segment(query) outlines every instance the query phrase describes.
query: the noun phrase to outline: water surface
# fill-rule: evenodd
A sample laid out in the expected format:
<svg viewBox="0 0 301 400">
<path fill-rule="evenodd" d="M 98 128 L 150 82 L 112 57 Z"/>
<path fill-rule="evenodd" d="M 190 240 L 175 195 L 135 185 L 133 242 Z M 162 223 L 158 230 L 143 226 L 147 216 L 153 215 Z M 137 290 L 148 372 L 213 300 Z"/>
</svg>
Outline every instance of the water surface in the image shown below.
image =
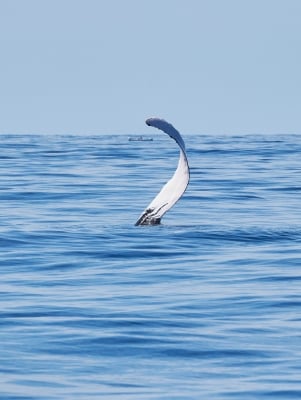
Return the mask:
<svg viewBox="0 0 301 400">
<path fill-rule="evenodd" d="M 177 164 L 178 150 L 176 144 L 163 134 L 157 134 L 152 142 L 129 142 L 126 136 L 82 136 L 0 135 L 0 217 L 0 300 L 0 399 L 116 399 L 129 400 L 168 399 L 248 400 L 301 398 L 301 212 L 301 135 L 263 136 L 185 136 L 191 171 L 191 182 L 185 195 L 163 219 L 160 227 L 134 227 L 137 218 L 173 172 Z"/>
</svg>

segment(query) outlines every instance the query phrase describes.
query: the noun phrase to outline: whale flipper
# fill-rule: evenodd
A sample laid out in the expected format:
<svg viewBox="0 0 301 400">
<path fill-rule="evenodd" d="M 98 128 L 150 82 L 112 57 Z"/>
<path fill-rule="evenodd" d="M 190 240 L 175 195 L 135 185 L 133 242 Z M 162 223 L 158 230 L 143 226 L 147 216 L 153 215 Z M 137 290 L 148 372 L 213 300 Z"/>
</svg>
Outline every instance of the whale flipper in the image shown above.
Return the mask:
<svg viewBox="0 0 301 400">
<path fill-rule="evenodd" d="M 171 179 L 163 186 L 161 190 L 144 211 L 139 218 L 135 225 L 153 225 L 160 224 L 161 219 L 166 212 L 178 201 L 185 191 L 188 185 L 190 176 L 189 166 L 186 154 L 184 142 L 179 132 L 169 123 L 163 119 L 155 118 L 150 118 L 146 120 L 146 124 L 157 128 L 168 134 L 172 138 L 176 141 L 180 149 L 180 155 L 177 168 Z"/>
</svg>

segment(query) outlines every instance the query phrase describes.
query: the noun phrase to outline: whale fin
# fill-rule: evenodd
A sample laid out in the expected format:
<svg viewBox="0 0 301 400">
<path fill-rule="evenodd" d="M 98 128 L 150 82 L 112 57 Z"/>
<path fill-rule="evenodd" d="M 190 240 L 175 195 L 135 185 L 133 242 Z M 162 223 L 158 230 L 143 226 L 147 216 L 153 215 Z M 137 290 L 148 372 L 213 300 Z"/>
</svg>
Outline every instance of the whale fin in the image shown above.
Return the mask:
<svg viewBox="0 0 301 400">
<path fill-rule="evenodd" d="M 172 138 L 176 141 L 180 149 L 180 154 L 177 168 L 172 177 L 162 188 L 161 190 L 144 211 L 139 218 L 135 225 L 153 225 L 160 224 L 161 219 L 166 212 L 178 201 L 185 191 L 189 183 L 190 175 L 189 167 L 185 148 L 185 144 L 179 132 L 169 123 L 165 120 L 153 117 L 146 120 L 146 124 L 157 128 L 168 134 Z"/>
</svg>

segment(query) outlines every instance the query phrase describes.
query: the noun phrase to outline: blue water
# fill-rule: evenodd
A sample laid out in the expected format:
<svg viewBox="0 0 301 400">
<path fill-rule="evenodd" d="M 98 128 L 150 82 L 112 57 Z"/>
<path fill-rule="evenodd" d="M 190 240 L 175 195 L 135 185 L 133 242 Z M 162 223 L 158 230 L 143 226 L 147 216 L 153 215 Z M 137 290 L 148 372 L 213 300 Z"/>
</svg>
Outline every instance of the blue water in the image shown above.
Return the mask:
<svg viewBox="0 0 301 400">
<path fill-rule="evenodd" d="M 135 227 L 136 219 L 173 172 L 177 163 L 178 149 L 172 140 L 159 132 L 152 142 L 129 142 L 126 136 L 78 136 L 0 135 L 0 212 L 1 216 L 0 235 L 0 399 L 110 399 L 133 400 L 164 399 L 247 400 L 301 399 L 301 135 L 270 136 L 185 136 L 191 171 L 191 182 L 183 198 L 163 218 L 161 226 Z"/>
</svg>

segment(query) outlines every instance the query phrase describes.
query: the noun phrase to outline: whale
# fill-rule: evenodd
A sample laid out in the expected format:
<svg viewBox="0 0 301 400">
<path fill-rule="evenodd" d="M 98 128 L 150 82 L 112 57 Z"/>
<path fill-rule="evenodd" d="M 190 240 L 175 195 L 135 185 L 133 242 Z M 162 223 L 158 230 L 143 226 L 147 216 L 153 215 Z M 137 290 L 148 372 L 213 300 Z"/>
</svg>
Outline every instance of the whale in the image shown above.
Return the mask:
<svg viewBox="0 0 301 400">
<path fill-rule="evenodd" d="M 184 141 L 180 133 L 176 130 L 172 124 L 163 119 L 155 117 L 152 117 L 145 120 L 147 125 L 158 129 L 170 136 L 177 144 L 180 150 L 178 164 L 174 173 L 170 180 L 164 185 L 160 191 L 142 213 L 135 224 L 136 226 L 141 225 L 159 225 L 163 216 L 183 195 L 189 183 L 190 177 L 190 171 Z"/>
</svg>

